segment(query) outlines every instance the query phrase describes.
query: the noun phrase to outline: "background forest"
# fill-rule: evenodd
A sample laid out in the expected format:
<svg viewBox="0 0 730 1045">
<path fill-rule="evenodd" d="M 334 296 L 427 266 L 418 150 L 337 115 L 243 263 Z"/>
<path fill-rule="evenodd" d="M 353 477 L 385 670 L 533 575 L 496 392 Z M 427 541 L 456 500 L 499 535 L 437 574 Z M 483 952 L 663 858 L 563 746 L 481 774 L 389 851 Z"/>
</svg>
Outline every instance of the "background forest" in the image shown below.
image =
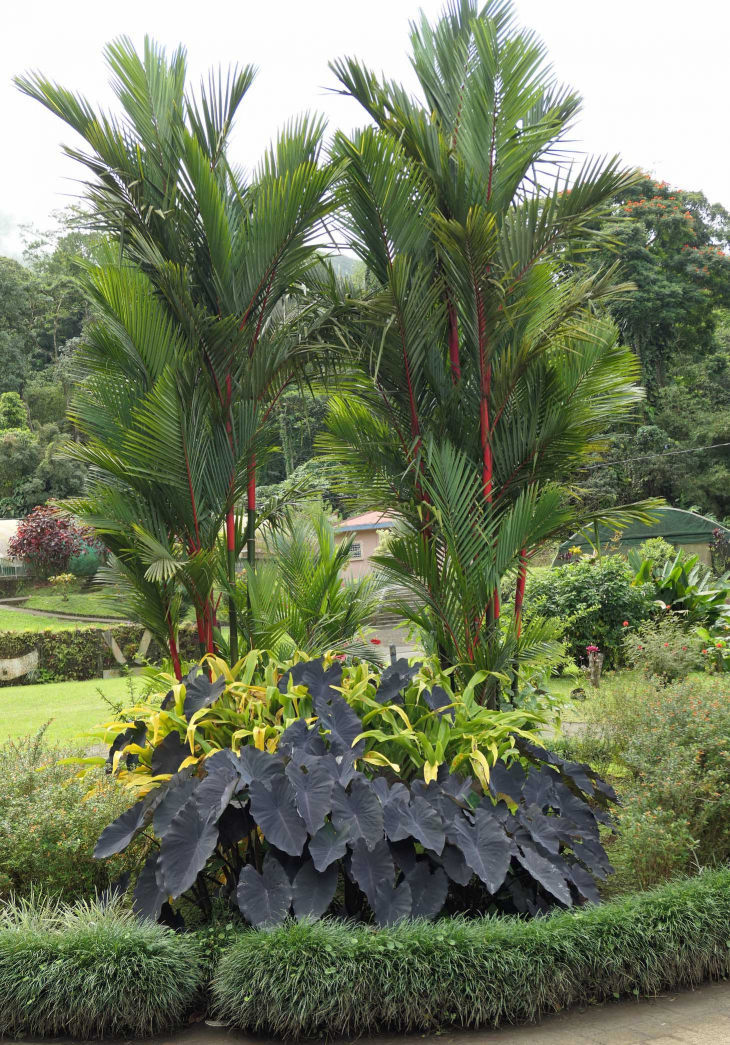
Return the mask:
<svg viewBox="0 0 730 1045">
<path fill-rule="evenodd" d="M 730 518 L 730 260 L 730 213 L 700 193 L 677 189 L 648 176 L 615 201 L 611 243 L 593 253 L 595 268 L 618 260 L 621 279 L 635 283 L 636 292 L 604 304 L 618 324 L 624 341 L 640 359 L 647 396 L 632 422 L 613 430 L 610 460 L 618 463 L 591 468 L 581 478 L 587 508 L 614 507 L 652 496 L 664 497 L 673 506 L 693 509 L 723 522 Z M 0 518 L 14 518 L 51 499 L 79 495 L 83 490 L 84 472 L 61 453 L 65 441 L 77 437 L 64 416 L 72 383 L 81 378 L 75 353 L 90 313 L 75 279 L 82 264 L 93 257 L 99 237 L 77 228 L 78 212 L 72 207 L 55 215 L 56 227 L 45 234 L 27 228 L 23 260 L 0 256 Z M 327 395 L 307 387 L 291 387 L 275 406 L 280 448 L 261 469 L 259 480 L 264 495 L 280 492 L 282 483 L 316 485 L 331 508 L 348 511 L 337 491 L 337 471 L 317 459 L 316 437 L 324 430 Z M 344 255 L 334 259 L 336 271 L 358 283 L 366 279 L 363 263 Z"/>
</svg>

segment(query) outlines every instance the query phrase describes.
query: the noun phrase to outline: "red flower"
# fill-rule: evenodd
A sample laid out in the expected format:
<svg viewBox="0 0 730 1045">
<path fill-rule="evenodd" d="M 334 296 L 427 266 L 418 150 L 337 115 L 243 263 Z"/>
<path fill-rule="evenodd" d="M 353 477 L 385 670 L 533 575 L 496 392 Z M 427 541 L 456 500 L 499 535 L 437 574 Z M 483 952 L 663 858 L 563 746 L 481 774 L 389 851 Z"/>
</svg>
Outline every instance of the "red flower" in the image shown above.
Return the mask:
<svg viewBox="0 0 730 1045">
<path fill-rule="evenodd" d="M 372 644 L 376 645 L 380 645 L 381 644 L 381 640 L 377 638 L 374 638 L 370 640 Z"/>
<path fill-rule="evenodd" d="M 623 620 L 622 626 L 625 627 L 629 626 L 629 623 L 626 619 L 624 622 Z"/>
<path fill-rule="evenodd" d="M 669 645 L 669 643 L 664 643 L 664 647 L 667 648 Z"/>
</svg>

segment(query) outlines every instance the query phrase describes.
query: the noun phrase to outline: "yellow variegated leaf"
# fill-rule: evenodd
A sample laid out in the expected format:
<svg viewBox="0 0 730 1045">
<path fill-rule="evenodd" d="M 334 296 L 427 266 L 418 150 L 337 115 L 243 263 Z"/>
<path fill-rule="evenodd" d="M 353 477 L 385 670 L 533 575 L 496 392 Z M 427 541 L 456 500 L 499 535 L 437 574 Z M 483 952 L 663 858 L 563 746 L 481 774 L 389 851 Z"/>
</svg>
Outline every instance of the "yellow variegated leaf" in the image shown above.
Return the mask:
<svg viewBox="0 0 730 1045">
<path fill-rule="evenodd" d="M 424 779 L 427 784 L 437 779 L 438 773 L 438 763 L 432 763 L 428 761 L 424 763 Z"/>
<path fill-rule="evenodd" d="M 261 751 L 265 750 L 266 727 L 254 727 L 252 733 L 254 741 L 254 746 Z"/>
<path fill-rule="evenodd" d="M 400 765 L 391 762 L 386 756 L 379 752 L 375 751 L 371 751 L 362 756 L 363 761 L 373 765 L 384 766 L 386 765 L 393 769 L 394 773 L 400 773 Z"/>
</svg>

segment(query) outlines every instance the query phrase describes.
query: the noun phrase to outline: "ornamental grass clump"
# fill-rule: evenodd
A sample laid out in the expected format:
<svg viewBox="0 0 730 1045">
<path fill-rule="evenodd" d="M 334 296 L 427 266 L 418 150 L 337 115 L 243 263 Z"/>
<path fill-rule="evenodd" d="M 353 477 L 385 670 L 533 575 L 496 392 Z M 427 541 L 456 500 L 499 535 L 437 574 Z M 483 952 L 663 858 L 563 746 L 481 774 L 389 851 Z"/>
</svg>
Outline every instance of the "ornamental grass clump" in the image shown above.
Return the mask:
<svg viewBox="0 0 730 1045">
<path fill-rule="evenodd" d="M 244 1031 L 290 1038 L 353 1036 L 378 1032 L 432 1032 L 455 1027 L 477 1028 L 536 1019 L 570 1006 L 687 987 L 730 974 L 728 927 L 730 916 L 730 872 L 727 868 L 670 883 L 651 893 L 638 894 L 608 905 L 526 921 L 512 918 L 446 919 L 434 924 L 416 921 L 378 930 L 328 921 L 311 924 L 290 923 L 269 932 L 247 932 L 224 956 L 213 980 L 216 1015 Z"/>
<path fill-rule="evenodd" d="M 0 909 L 0 1035 L 67 1036 L 84 1039 L 114 1036 L 141 1037 L 165 1031 L 180 1024 L 203 988 L 203 964 L 195 938 L 176 934 L 149 921 L 138 921 L 115 900 L 105 904 L 98 899 L 69 908 L 39 897 L 6 905 Z"/>
</svg>

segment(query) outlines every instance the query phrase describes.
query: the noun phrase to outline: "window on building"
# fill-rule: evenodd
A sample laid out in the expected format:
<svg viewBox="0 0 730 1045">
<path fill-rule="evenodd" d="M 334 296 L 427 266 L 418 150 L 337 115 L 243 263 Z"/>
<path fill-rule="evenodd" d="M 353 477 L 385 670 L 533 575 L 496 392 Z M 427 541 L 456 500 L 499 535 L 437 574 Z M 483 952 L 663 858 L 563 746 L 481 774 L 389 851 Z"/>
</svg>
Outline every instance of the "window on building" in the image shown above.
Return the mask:
<svg viewBox="0 0 730 1045">
<path fill-rule="evenodd" d="M 361 542 L 353 542 L 351 549 L 351 559 L 362 559 L 362 546 Z"/>
</svg>

